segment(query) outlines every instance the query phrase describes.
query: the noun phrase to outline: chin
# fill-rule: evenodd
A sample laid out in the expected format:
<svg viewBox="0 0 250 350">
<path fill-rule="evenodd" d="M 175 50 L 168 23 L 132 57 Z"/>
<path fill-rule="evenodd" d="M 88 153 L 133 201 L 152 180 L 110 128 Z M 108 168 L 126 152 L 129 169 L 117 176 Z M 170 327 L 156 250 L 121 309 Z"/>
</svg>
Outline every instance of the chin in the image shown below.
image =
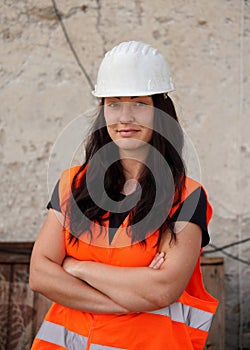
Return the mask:
<svg viewBox="0 0 250 350">
<path fill-rule="evenodd" d="M 135 151 L 141 148 L 146 148 L 144 147 L 148 144 L 147 143 L 141 140 L 137 139 L 128 138 L 124 138 L 124 139 L 115 140 L 114 142 L 115 142 L 119 149 L 124 150 Z"/>
</svg>

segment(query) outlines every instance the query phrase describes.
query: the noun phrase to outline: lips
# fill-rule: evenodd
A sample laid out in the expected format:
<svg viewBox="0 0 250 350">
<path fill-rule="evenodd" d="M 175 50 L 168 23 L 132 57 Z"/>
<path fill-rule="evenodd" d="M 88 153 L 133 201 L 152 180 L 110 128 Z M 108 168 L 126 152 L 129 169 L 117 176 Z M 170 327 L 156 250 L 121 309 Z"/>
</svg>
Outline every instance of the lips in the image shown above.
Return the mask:
<svg viewBox="0 0 250 350">
<path fill-rule="evenodd" d="M 118 130 L 118 133 L 123 137 L 129 137 L 133 136 L 139 132 L 139 130 L 135 129 L 120 129 L 122 130 Z"/>
</svg>

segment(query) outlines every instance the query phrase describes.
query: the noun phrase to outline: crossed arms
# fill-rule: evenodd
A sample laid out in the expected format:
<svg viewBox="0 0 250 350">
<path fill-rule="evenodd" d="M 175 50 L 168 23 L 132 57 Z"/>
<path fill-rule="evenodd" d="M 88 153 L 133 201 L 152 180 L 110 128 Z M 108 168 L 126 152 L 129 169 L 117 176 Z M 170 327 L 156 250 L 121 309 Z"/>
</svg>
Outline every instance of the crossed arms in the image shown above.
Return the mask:
<svg viewBox="0 0 250 350">
<path fill-rule="evenodd" d="M 44 224 L 35 243 L 32 254 L 30 268 L 30 287 L 50 299 L 60 304 L 71 308 L 94 313 L 125 313 L 155 310 L 169 305 L 178 299 L 184 290 L 191 276 L 200 253 L 201 241 L 201 230 L 199 226 L 188 222 L 177 235 L 176 243 L 169 244 L 170 235 L 166 233 L 160 243 L 159 252 L 148 267 L 119 267 L 88 261 L 80 261 L 66 256 L 63 228 L 54 211 L 50 209 Z"/>
</svg>

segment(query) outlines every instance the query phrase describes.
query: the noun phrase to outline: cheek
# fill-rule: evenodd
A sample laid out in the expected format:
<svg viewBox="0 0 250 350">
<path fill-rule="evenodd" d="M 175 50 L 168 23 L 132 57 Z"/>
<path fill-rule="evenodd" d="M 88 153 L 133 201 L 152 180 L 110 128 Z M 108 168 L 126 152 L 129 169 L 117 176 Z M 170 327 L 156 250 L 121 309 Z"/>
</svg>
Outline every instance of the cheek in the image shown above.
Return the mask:
<svg viewBox="0 0 250 350">
<path fill-rule="evenodd" d="M 112 140 L 114 139 L 114 133 L 115 135 L 113 128 L 107 125 L 107 131 L 109 135 Z"/>
<path fill-rule="evenodd" d="M 117 114 L 111 111 L 107 111 L 104 106 L 104 116 L 106 123 L 106 125 L 111 125 L 117 123 L 118 117 L 117 119 Z"/>
<path fill-rule="evenodd" d="M 147 128 L 146 142 L 150 142 L 151 138 L 152 140 L 153 131 L 150 127 L 148 130 Z"/>
<path fill-rule="evenodd" d="M 137 122 L 141 125 L 147 128 L 152 130 L 154 127 L 154 114 L 150 112 L 146 113 L 145 113 L 141 115 L 137 118 Z"/>
<path fill-rule="evenodd" d="M 112 124 L 112 120 L 109 115 L 105 115 L 105 121 L 107 126 Z"/>
</svg>

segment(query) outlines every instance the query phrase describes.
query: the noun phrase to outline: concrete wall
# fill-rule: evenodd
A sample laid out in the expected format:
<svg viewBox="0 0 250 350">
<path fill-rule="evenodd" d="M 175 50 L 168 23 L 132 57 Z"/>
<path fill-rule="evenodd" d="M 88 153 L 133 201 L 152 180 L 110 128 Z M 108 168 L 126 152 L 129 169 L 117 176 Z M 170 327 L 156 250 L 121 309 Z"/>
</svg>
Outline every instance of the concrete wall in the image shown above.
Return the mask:
<svg viewBox="0 0 250 350">
<path fill-rule="evenodd" d="M 122 2 L 117 0 L 96 1 L 86 0 L 61 0 L 57 5 L 69 37 L 90 79 L 94 84 L 98 66 L 105 52 L 119 42 L 132 39 L 144 41 L 158 48 L 168 59 L 177 89 L 172 95 L 182 123 L 191 138 L 199 156 L 202 173 L 202 182 L 207 190 L 214 209 L 214 215 L 210 230 L 213 244 L 220 246 L 249 237 L 250 155 L 249 130 L 250 84 L 250 0 L 234 0 L 154 0 L 130 0 Z M 46 213 L 45 207 L 48 200 L 47 177 L 48 168 L 53 160 L 49 160 L 51 150 L 60 132 L 75 118 L 96 105 L 96 100 L 92 97 L 90 86 L 75 59 L 69 46 L 50 0 L 37 1 L 27 0 L 0 0 L 0 76 L 0 138 L 1 200 L 0 241 L 31 241 L 35 239 Z M 249 264 L 225 256 L 226 330 L 226 350 L 250 349 Z M 225 251 L 238 258 L 249 260 L 249 243 L 233 246 Z M 55 167 L 55 172 L 60 172 L 63 163 Z"/>
</svg>

